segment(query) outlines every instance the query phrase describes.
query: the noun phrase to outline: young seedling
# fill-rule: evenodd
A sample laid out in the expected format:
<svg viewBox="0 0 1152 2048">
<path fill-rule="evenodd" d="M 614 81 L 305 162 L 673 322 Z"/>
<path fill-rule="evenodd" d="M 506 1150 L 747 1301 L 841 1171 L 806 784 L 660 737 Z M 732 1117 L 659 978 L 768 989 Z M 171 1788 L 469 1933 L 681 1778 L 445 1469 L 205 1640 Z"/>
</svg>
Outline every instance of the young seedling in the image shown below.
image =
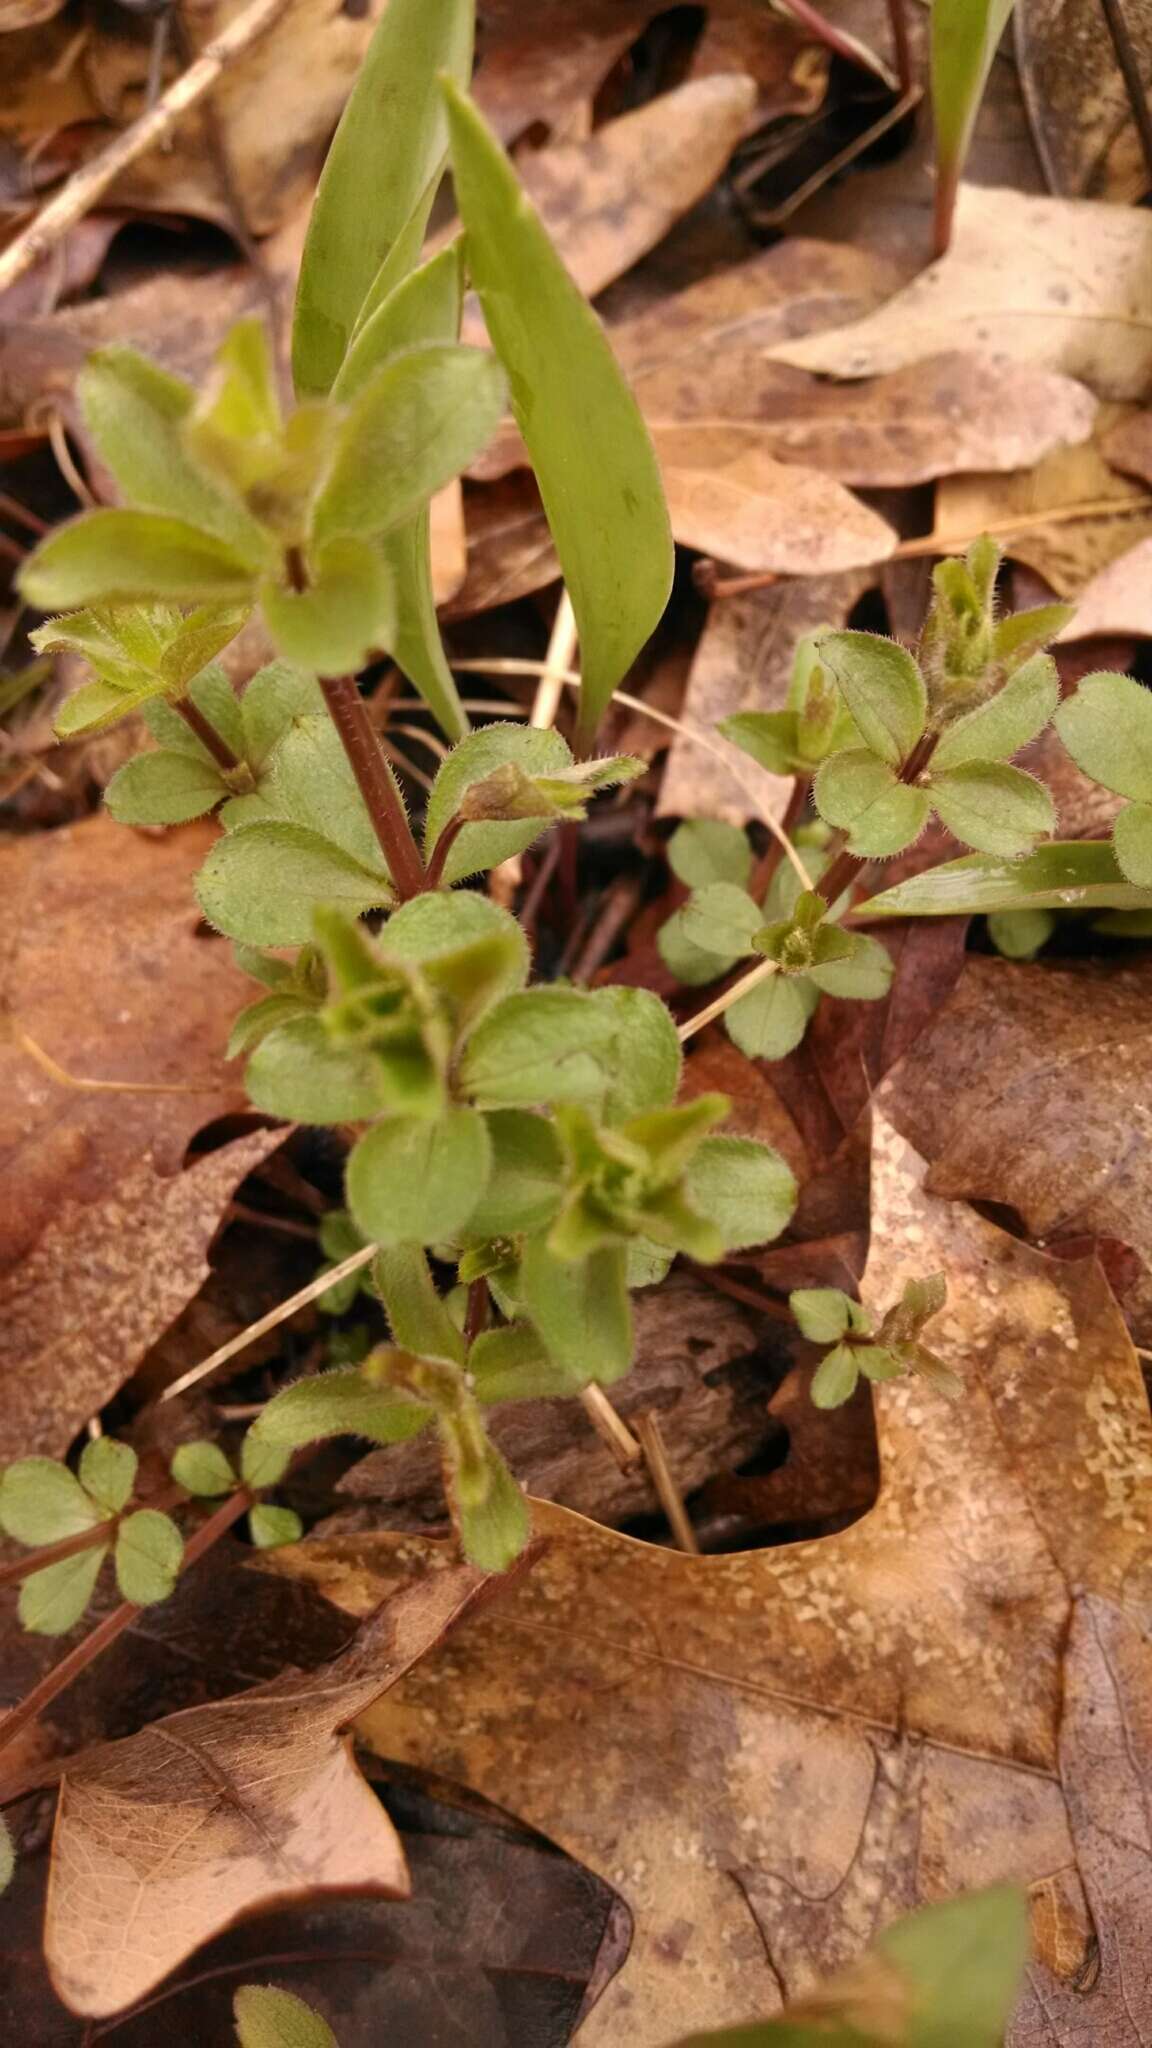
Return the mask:
<svg viewBox="0 0 1152 2048">
<path fill-rule="evenodd" d="M 861 1375 L 875 1383 L 913 1374 L 950 1399 L 960 1398 L 964 1386 L 959 1377 L 919 1341 L 924 1327 L 945 1306 L 947 1289 L 943 1274 L 907 1282 L 899 1303 L 887 1311 L 877 1328 L 870 1311 L 838 1289 L 805 1289 L 792 1292 L 790 1306 L 801 1334 L 814 1344 L 829 1345 L 812 1381 L 811 1397 L 816 1407 L 833 1409 L 851 1399 Z"/>
</svg>

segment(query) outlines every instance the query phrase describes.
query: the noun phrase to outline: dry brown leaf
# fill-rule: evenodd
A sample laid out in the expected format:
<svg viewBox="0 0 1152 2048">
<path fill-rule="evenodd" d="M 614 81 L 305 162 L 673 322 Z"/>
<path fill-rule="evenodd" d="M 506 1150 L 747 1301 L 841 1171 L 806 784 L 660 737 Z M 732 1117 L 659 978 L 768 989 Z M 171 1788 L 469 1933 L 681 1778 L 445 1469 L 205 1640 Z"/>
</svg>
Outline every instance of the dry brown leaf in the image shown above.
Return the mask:
<svg viewBox="0 0 1152 2048">
<path fill-rule="evenodd" d="M 428 1651 L 496 1583 L 470 1566 L 447 1564 L 419 1579 L 371 1620 L 348 1650 L 331 1664 L 155 1723 L 131 1738 L 82 1753 L 62 1778 L 45 1923 L 45 1951 L 54 1987 L 72 2012 L 102 2018 L 143 1998 L 199 1945 L 253 1911 L 325 1891 L 361 1891 L 394 1898 L 408 1894 L 404 1856 L 388 1814 L 352 1764 L 348 1724 Z"/>
<path fill-rule="evenodd" d="M 1148 170 L 1126 87 L 1098 0 L 1018 0 L 1013 23 L 1019 76 L 1032 127 L 1051 190 L 1066 196 L 1135 204 L 1148 191 Z M 1129 5 L 1123 9 L 1128 35 L 1146 91 L 1152 91 L 1152 16 L 1146 7 Z"/>
<path fill-rule="evenodd" d="M 1124 1240 L 1144 1263 L 1144 1278 L 1126 1302 L 1144 1342 L 1152 1335 L 1152 1034 L 1149 1029 L 1152 967 L 1100 970 L 1094 963 L 1034 966 L 971 958 L 955 993 L 890 1082 L 894 1118 L 930 1164 L 929 1186 L 941 1195 L 996 1202 L 1014 1209 L 1037 1241 L 1096 1232 Z"/>
<path fill-rule="evenodd" d="M 658 816 L 711 817 L 741 825 L 758 816 L 782 816 L 792 790 L 792 778 L 769 773 L 715 732 L 719 720 L 740 710 L 775 710 L 785 705 L 797 642 L 804 634 L 824 625 L 841 626 L 870 579 L 857 571 L 840 576 L 803 578 L 713 604 L 693 659 L 681 713 L 682 720 L 709 737 L 709 751 L 678 734 L 673 741 L 661 787 Z"/>
<path fill-rule="evenodd" d="M 1152 485 L 1152 410 L 1125 410 L 1119 418 L 1100 435 L 1101 450 L 1106 461 L 1124 474 L 1136 477 Z"/>
<path fill-rule="evenodd" d="M 761 429 L 779 460 L 809 465 L 847 484 L 865 487 L 904 486 L 965 469 L 1017 471 L 1065 444 L 1082 442 L 1091 434 L 1097 401 L 1083 385 L 1061 375 L 973 353 L 952 352 L 863 383 L 832 385 L 765 360 L 762 351 L 737 348 L 694 363 L 686 376 L 679 364 L 640 381 L 636 393 L 654 429 L 665 420 L 738 422 Z"/>
<path fill-rule="evenodd" d="M 530 10 L 516 0 L 509 5 L 485 6 L 480 44 L 480 62 L 472 90 L 483 112 L 506 142 L 536 122 L 553 125 L 567 118 L 573 104 L 592 95 L 659 8 L 661 0 L 535 0 Z"/>
<path fill-rule="evenodd" d="M 594 297 L 653 248 L 723 171 L 741 133 L 756 90 L 753 80 L 735 73 L 692 81 L 605 125 L 584 142 L 555 146 L 518 158 L 519 173 L 575 281 L 589 297 Z"/>
<path fill-rule="evenodd" d="M 1152 532 L 1143 539 L 1107 563 L 1077 593 L 1076 616 L 1060 637 L 1064 641 L 1078 640 L 1091 636 L 1119 634 L 1152 637 Z"/>
<path fill-rule="evenodd" d="M 676 1274 L 664 1285 L 636 1294 L 636 1366 L 612 1397 L 625 1421 L 652 1409 L 660 1415 L 669 1461 L 681 1492 L 691 1494 L 718 1470 L 741 1465 L 760 1449 L 767 1431 L 764 1406 L 775 1377 L 754 1316 L 692 1275 Z M 536 1495 L 608 1524 L 660 1510 L 647 1468 L 622 1473 L 581 1410 L 572 1400 L 512 1401 L 489 1411 L 491 1434 L 522 1484 Z M 374 1502 L 373 1522 L 422 1530 L 443 1520 L 443 1479 L 436 1447 L 422 1439 L 370 1453 L 351 1468 L 338 1491 L 358 1504 Z"/>
<path fill-rule="evenodd" d="M 63 1457 L 78 1432 L 131 1377 L 141 1359 L 199 1291 L 208 1276 L 208 1252 L 228 1202 L 242 1180 L 283 1142 L 284 1131 L 258 1131 L 222 1147 L 182 1173 L 160 1175 L 148 1158 L 132 1166 L 95 1201 L 64 1200 L 28 1255 L 0 1280 L 0 1369 L 6 1394 L 0 1417 L 0 1460 L 35 1454 Z"/>
<path fill-rule="evenodd" d="M 215 834 L 208 824 L 144 837 L 100 815 L 70 828 L 13 841 L 0 850 L 3 1005 L 10 1026 L 29 1035 L 57 1064 L 79 1078 L 196 1086 L 196 1093 L 134 1094 L 78 1090 L 53 1081 L 18 1044 L 0 1042 L 0 1268 L 20 1256 L 56 1215 L 63 1201 L 81 1204 L 105 1198 L 142 1159 L 159 1175 L 176 1173 L 192 1136 L 213 1119 L 247 1107 L 239 1071 L 223 1062 L 231 1021 L 254 987 L 234 966 L 227 943 L 199 935 L 192 879 Z"/>
<path fill-rule="evenodd" d="M 968 1211 L 923 1194 L 916 1157 L 883 1126 L 874 1179 L 875 1238 L 865 1297 L 886 1303 L 910 1276 L 945 1269 L 951 1293 L 932 1342 L 967 1378 L 965 1401 L 952 1406 L 913 1381 L 876 1389 L 883 1483 L 877 1507 L 843 1534 L 773 1550 L 697 1559 L 623 1540 L 550 1507 L 536 1510 L 553 1543 L 535 1573 L 365 1717 L 360 1728 L 381 1754 L 461 1780 L 520 1815 L 617 1887 L 634 1916 L 630 1955 L 581 2028 L 579 2048 L 656 2048 L 685 2029 L 765 2016 L 861 1948 L 896 1913 L 1002 1877 L 1032 1886 L 1037 1953 L 1012 2043 L 1085 2041 L 1084 1972 L 1101 1961 L 1090 2017 L 1092 2048 L 1133 2048 L 1152 2023 L 1148 1946 L 1152 1854 L 1138 1780 L 1147 1763 L 1149 1544 L 1142 1499 L 1152 1473 L 1152 1429 L 1138 1369 L 1115 1304 L 1094 1262 L 1052 1262 Z M 375 1539 L 381 1581 L 412 1570 L 412 1540 Z M 323 1546 L 308 1545 L 289 1564 L 323 1574 Z"/>
<path fill-rule="evenodd" d="M 447 620 L 471 617 L 530 594 L 559 578 L 560 569 L 534 476 L 517 471 L 482 489 L 468 487 L 464 499 L 467 558 L 466 580 L 444 609 Z"/>
<path fill-rule="evenodd" d="M 942 554 L 964 547 L 978 532 L 989 531 L 1002 538 L 1012 557 L 1037 571 L 1058 596 L 1078 600 L 1087 582 L 1110 562 L 1152 532 L 1152 498 L 1144 487 L 1119 474 L 1101 450 L 1105 439 L 1122 431 L 1130 409 L 1108 404 L 1101 408 L 1095 436 L 1072 447 L 1057 449 L 1031 468 L 1006 476 L 985 472 L 942 478 L 936 493 L 935 534 Z M 1086 518 L 1068 518 L 1061 515 L 1084 503 L 1099 508 Z"/>
<path fill-rule="evenodd" d="M 673 532 L 678 542 L 746 570 L 819 577 L 880 562 L 893 553 L 899 541 L 894 529 L 842 485 L 815 469 L 775 459 L 769 432 L 711 420 L 696 424 L 654 424 L 651 436 L 661 469 Z"/>
<path fill-rule="evenodd" d="M 952 249 L 878 311 L 851 325 L 797 342 L 778 344 L 769 352 L 777 360 L 820 373 L 860 378 L 892 371 L 952 348 L 960 335 L 974 348 L 1065 373 L 1087 384 L 1101 396 L 1124 400 L 1146 397 L 1152 373 L 1152 218 L 1146 211 L 965 184 L 961 187 Z"/>
<path fill-rule="evenodd" d="M 754 79 L 758 95 L 746 118 L 745 132 L 752 135 L 769 121 L 814 115 L 826 97 L 830 54 L 792 16 L 771 9 L 747 6 L 746 0 L 715 0 L 708 12 L 687 73 L 690 79 L 740 72 Z"/>
</svg>

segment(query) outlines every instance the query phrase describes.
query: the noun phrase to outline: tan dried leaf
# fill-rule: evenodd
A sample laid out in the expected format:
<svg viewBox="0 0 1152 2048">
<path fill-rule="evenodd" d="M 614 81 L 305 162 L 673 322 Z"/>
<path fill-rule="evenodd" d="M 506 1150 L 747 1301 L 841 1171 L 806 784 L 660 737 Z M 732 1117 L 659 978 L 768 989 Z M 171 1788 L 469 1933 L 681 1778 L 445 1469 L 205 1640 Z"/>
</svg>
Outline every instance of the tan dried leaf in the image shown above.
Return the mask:
<svg viewBox="0 0 1152 2048">
<path fill-rule="evenodd" d="M 1146 211 L 1078 200 L 1038 197 L 1003 188 L 964 185 L 961 189 L 952 248 L 880 310 L 851 325 L 795 343 L 776 344 L 772 358 L 821 373 L 860 378 L 892 371 L 954 347 L 958 334 L 980 350 L 1063 372 L 1087 384 L 1102 397 L 1134 400 L 1146 395 L 1152 370 L 1152 219 Z"/>
<path fill-rule="evenodd" d="M 893 1118 L 929 1163 L 929 1187 L 939 1195 L 1000 1203 L 1017 1211 L 1030 1235 L 1041 1241 L 1092 1232 L 1116 1238 L 1133 1248 L 1145 1275 L 1126 1302 L 1143 1343 L 1152 1339 L 1152 1138 L 1152 967 L 1100 969 L 1093 963 L 1034 966 L 970 957 L 954 994 L 917 1042 L 890 1083 Z"/>
<path fill-rule="evenodd" d="M 0 1279 L 0 1368 L 5 1394 L 0 1416 L 0 1461 L 35 1454 L 62 1457 L 78 1432 L 130 1378 L 145 1355 L 199 1292 L 209 1275 L 208 1253 L 229 1200 L 245 1177 L 283 1142 L 284 1131 L 257 1131 L 220 1148 L 183 1173 L 159 1175 L 149 1159 L 129 1168 L 120 1181 L 95 1202 L 66 1201 L 25 1258 Z"/>
<path fill-rule="evenodd" d="M 101 815 L 66 829 L 13 840 L 0 850 L 0 969 L 9 1035 L 0 1045 L 0 1269 L 22 1256 L 66 1202 L 81 1204 L 105 1199 L 145 1160 L 157 1176 L 175 1174 L 193 1135 L 209 1122 L 246 1106 L 240 1071 L 223 1057 L 231 1022 L 255 986 L 235 968 L 227 943 L 199 935 L 192 880 L 214 837 L 214 827 L 197 824 L 158 836 L 132 833 Z M 60 1067 L 80 1078 L 197 1087 L 195 1092 L 133 1093 L 78 1090 L 53 1081 L 11 1037 L 12 1029 L 28 1034 Z"/>
<path fill-rule="evenodd" d="M 1056 449 L 1032 467 L 1004 476 L 986 470 L 942 478 L 936 490 L 935 537 L 942 554 L 962 549 L 982 530 L 1001 536 L 1012 558 L 1037 571 L 1057 595 L 1076 601 L 1092 577 L 1152 531 L 1152 498 L 1144 487 L 1121 474 L 1103 451 L 1109 438 L 1121 432 L 1133 409 L 1111 404 L 1101 407 L 1095 434 L 1075 446 Z M 1095 509 L 1083 518 L 1067 516 L 1085 504 Z M 1065 638 L 1079 637 L 1081 629 L 1075 620 Z"/>
<path fill-rule="evenodd" d="M 695 424 L 654 426 L 652 436 L 663 477 L 673 531 L 677 541 L 743 569 L 801 576 L 822 576 L 882 561 L 894 552 L 899 537 L 887 523 L 839 483 L 816 470 L 775 459 L 770 433 L 714 421 Z"/>
<path fill-rule="evenodd" d="M 472 1607 L 494 1582 L 470 1566 L 444 1564 L 421 1575 L 370 1621 L 347 1651 L 326 1667 L 304 1675 L 290 1675 L 238 1696 L 171 1716 L 126 1740 L 86 1751 L 63 1774 L 45 1921 L 45 1951 L 54 1986 L 72 2012 L 95 2019 L 121 2010 L 147 1994 L 196 1947 L 253 1911 L 327 1891 L 358 1891 L 394 1898 L 408 1895 L 404 1854 L 388 1816 L 351 1761 L 348 1726 Z"/>
<path fill-rule="evenodd" d="M 708 751 L 679 734 L 673 739 L 661 787 L 658 816 L 712 817 L 741 825 L 757 817 L 782 817 L 793 786 L 792 778 L 769 773 L 714 730 L 720 719 L 742 710 L 780 710 L 786 701 L 797 643 L 804 634 L 823 626 L 841 627 L 871 578 L 853 570 L 844 575 L 804 577 L 712 604 L 693 658 L 680 716 L 690 729 L 707 735 Z"/>
<path fill-rule="evenodd" d="M 1059 637 L 1065 641 L 1115 634 L 1152 638 L 1152 532 L 1115 557 L 1093 575 L 1078 593 L 1075 618 Z M 1125 521 L 1123 530 L 1130 535 L 1130 523 Z"/>
<path fill-rule="evenodd" d="M 1131 204 L 1139 203 L 1148 189 L 1148 170 L 1130 100 L 1110 35 L 1103 32 L 1099 0 L 1017 0 L 1014 22 L 1017 67 L 1031 125 L 1051 190 L 1063 195 Z M 1127 35 L 1146 91 L 1152 90 L 1152 13 L 1140 5 L 1124 8 Z"/>
<path fill-rule="evenodd" d="M 1150 1578 L 1146 1493 L 1152 1474 L 1152 1428 L 1138 1370 L 1117 1308 L 1096 1264 L 1050 1261 L 969 1211 L 923 1194 L 917 1159 L 885 1126 L 875 1160 L 873 1249 L 864 1295 L 883 1305 L 913 1276 L 945 1270 L 950 1302 L 933 1327 L 933 1347 L 966 1377 L 966 1399 L 950 1405 L 912 1381 L 876 1389 L 883 1483 L 875 1509 L 839 1535 L 765 1551 L 698 1559 L 624 1540 L 549 1507 L 536 1514 L 553 1541 L 536 1572 L 362 1719 L 361 1730 L 381 1753 L 461 1780 L 514 1811 L 616 1886 L 634 1917 L 629 1958 L 582 2025 L 579 2048 L 656 2048 L 685 2031 L 769 2014 L 864 1948 L 878 1927 L 915 1905 L 1004 1877 L 1032 1887 L 1037 1956 L 1011 2043 L 1083 2038 L 1085 1972 L 1101 1961 L 1092 2001 L 1092 2048 L 1129 2048 L 1152 2024 L 1149 1961 L 1152 1853 L 1147 1816 Z M 411 1569 L 412 1542 L 375 1538 L 382 1584 Z M 323 1573 L 323 1545 L 290 1560 Z"/>
</svg>

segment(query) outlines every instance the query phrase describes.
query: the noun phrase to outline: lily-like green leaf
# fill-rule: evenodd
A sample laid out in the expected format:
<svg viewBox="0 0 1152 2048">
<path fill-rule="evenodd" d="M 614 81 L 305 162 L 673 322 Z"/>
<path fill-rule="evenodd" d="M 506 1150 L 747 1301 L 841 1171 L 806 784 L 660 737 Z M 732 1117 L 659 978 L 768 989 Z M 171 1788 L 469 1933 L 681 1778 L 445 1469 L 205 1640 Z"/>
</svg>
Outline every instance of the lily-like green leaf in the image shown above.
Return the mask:
<svg viewBox="0 0 1152 2048">
<path fill-rule="evenodd" d="M 339 370 L 359 315 L 379 271 L 402 237 L 414 264 L 446 154 L 446 126 L 438 79 L 444 73 L 466 87 L 471 74 L 474 0 L 389 0 L 349 99 L 321 175 L 302 260 L 294 318 L 292 355 L 296 391 L 301 397 L 327 394 Z"/>
<path fill-rule="evenodd" d="M 987 79 L 1001 37 L 1012 10 L 1013 0 L 933 0 L 931 15 L 931 88 L 937 152 L 937 255 L 946 249 L 952 206 Z"/>
<path fill-rule="evenodd" d="M 938 866 L 874 896 L 859 906 L 858 916 L 870 918 L 963 915 L 1022 909 L 1107 909 L 1134 911 L 1152 906 L 1152 892 L 1125 879 L 1111 845 L 1106 842 L 1052 842 L 1017 863 L 976 854 Z"/>
<path fill-rule="evenodd" d="M 475 108 L 458 89 L 446 85 L 456 195 L 466 234 L 466 256 L 494 346 L 508 372 L 514 413 L 532 460 L 573 607 L 579 636 L 582 680 L 580 726 L 585 745 L 591 741 L 611 694 L 654 629 L 668 601 L 674 564 L 673 545 L 658 464 L 646 427 L 598 320 L 567 273 L 504 153 Z"/>
</svg>

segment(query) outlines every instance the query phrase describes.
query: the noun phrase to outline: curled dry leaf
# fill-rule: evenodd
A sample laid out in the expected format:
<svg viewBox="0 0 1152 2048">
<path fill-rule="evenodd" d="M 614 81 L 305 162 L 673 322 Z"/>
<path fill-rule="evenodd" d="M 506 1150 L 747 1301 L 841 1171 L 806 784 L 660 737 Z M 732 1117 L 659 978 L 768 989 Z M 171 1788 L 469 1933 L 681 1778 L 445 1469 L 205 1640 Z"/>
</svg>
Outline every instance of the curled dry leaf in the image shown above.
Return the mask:
<svg viewBox="0 0 1152 2048">
<path fill-rule="evenodd" d="M 6 910 L 0 967 L 9 1032 L 0 1046 L 0 1167 L 0 1268 L 21 1257 L 66 1200 L 81 1204 L 108 1198 L 143 1157 L 157 1175 L 176 1173 L 192 1135 L 218 1117 L 247 1107 L 240 1075 L 223 1057 L 235 1011 L 251 996 L 251 983 L 234 967 L 227 943 L 198 935 L 190 884 L 214 836 L 211 826 L 193 825 L 156 837 L 127 832 L 102 814 L 68 829 L 12 841 L 0 851 L 0 897 Z M 51 1079 L 12 1035 L 23 1031 L 74 1077 L 185 1088 L 203 1082 L 196 1092 L 136 1093 L 78 1090 Z"/>
<path fill-rule="evenodd" d="M 1152 1041 L 1148 1025 L 1152 970 L 1146 966 L 1100 972 L 1090 964 L 1042 967 L 971 958 L 954 993 L 890 1082 L 892 1116 L 929 1162 L 929 1186 L 937 1194 L 1003 1204 L 1017 1211 L 1030 1235 L 1040 1240 L 1097 1232 L 1126 1242 L 1143 1263 L 1144 1277 L 1126 1301 L 1141 1342 L 1152 1341 Z"/>
<path fill-rule="evenodd" d="M 538 1827 L 618 1888 L 634 1917 L 631 1951 L 578 2034 L 580 2048 L 657 2048 L 686 2030 L 767 2015 L 865 1946 L 875 1930 L 909 1907 L 1000 1878 L 1031 1886 L 1037 1960 L 1011 2042 L 1075 2038 L 1083 2028 L 1083 1973 L 1100 1955 L 1091 2026 L 1101 2048 L 1133 2043 L 1152 2023 L 1146 1963 L 1152 1868 L 1146 1818 L 1149 1539 L 1141 1502 L 1152 1473 L 1152 1427 L 1136 1361 L 1099 1268 L 1048 1260 L 972 1213 L 924 1194 L 916 1156 L 882 1124 L 875 1162 L 873 1248 L 864 1296 L 886 1303 L 914 1276 L 945 1270 L 950 1303 L 933 1328 L 933 1347 L 966 1377 L 965 1401 L 950 1405 L 912 1381 L 875 1390 L 883 1481 L 876 1508 L 841 1534 L 774 1550 L 698 1559 L 622 1539 L 549 1507 L 536 1512 L 552 1541 L 537 1570 L 362 1719 L 361 1731 L 381 1753 L 461 1779 Z M 412 1570 L 413 1543 L 374 1539 L 382 1584 Z"/>
<path fill-rule="evenodd" d="M 692 662 L 680 716 L 691 729 L 707 735 L 709 750 L 678 734 L 673 739 L 660 792 L 658 816 L 711 817 L 741 825 L 757 817 L 782 817 L 792 789 L 792 778 L 767 772 L 714 730 L 720 719 L 742 710 L 779 710 L 785 705 L 798 639 L 821 626 L 843 626 L 870 578 L 851 570 L 843 575 L 804 577 L 712 604 Z"/>
<path fill-rule="evenodd" d="M 979 349 L 1068 374 L 1093 388 L 1101 398 L 1138 399 L 1146 395 L 1152 370 L 1152 218 L 1145 210 L 1029 195 L 1004 188 L 961 186 L 952 248 L 880 310 L 849 326 L 793 343 L 776 344 L 773 358 L 816 372 L 860 378 L 893 371 L 954 347 L 958 334 Z"/>
<path fill-rule="evenodd" d="M 349 1649 L 328 1666 L 162 1720 L 122 1742 L 89 1750 L 69 1765 L 62 1779 L 45 1924 L 45 1950 L 54 1986 L 71 2010 L 86 2017 L 106 2017 L 145 1996 L 196 1947 L 252 1911 L 316 1892 L 355 1890 L 402 1898 L 409 1890 L 404 1857 L 392 1823 L 351 1761 L 348 1724 L 398 1679 L 496 1583 L 470 1566 L 446 1564 L 417 1578 L 365 1626 Z"/>
<path fill-rule="evenodd" d="M 1078 593 L 1075 616 L 1061 636 L 1061 640 L 1078 640 L 1093 636 L 1120 634 L 1145 638 L 1152 637 L 1152 536 L 1151 532 L 1096 572 Z M 1131 533 L 1129 522 L 1123 522 L 1123 531 Z"/>
<path fill-rule="evenodd" d="M 209 1274 L 207 1253 L 237 1185 L 283 1142 L 284 1131 L 258 1131 L 222 1147 L 183 1173 L 161 1175 L 147 1158 L 131 1167 L 94 1202 L 65 1201 L 26 1257 L 0 1279 L 0 1366 L 6 1396 L 0 1416 L 0 1461 L 35 1454 L 63 1457 L 78 1432 L 130 1378 L 147 1352 L 197 1295 Z"/>
<path fill-rule="evenodd" d="M 771 570 L 785 575 L 822 576 L 882 561 L 894 552 L 899 537 L 887 523 L 839 483 L 815 469 L 775 459 L 770 435 L 761 430 L 712 421 L 693 424 L 653 426 L 652 436 L 663 477 L 673 532 L 678 541 L 748 571 Z"/>
<path fill-rule="evenodd" d="M 1014 28 L 1018 72 L 1033 132 L 1051 190 L 1065 196 L 1136 204 L 1148 189 L 1148 171 L 1129 97 L 1110 36 L 1102 31 L 1103 23 L 1099 0 L 1017 0 Z M 1152 84 L 1152 15 L 1140 5 L 1124 7 L 1125 27 L 1147 90 Z"/>
</svg>

